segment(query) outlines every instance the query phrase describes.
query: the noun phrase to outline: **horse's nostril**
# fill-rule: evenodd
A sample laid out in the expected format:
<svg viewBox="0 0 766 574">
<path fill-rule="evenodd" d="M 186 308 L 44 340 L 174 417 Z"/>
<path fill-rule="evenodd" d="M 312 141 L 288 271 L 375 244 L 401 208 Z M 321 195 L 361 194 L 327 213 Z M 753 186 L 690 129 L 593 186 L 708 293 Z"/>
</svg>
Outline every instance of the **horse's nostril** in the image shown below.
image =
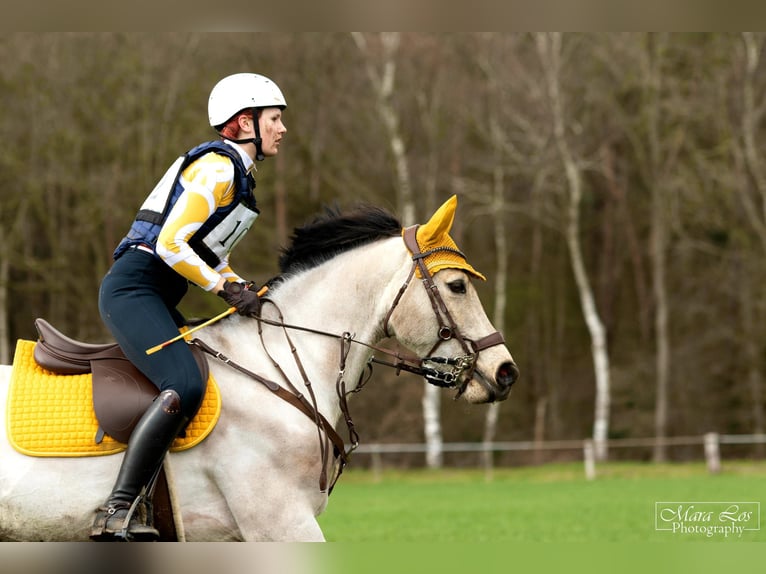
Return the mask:
<svg viewBox="0 0 766 574">
<path fill-rule="evenodd" d="M 496 382 L 502 387 L 506 388 L 512 386 L 518 378 L 520 373 L 518 368 L 514 362 L 504 362 L 498 369 L 496 375 Z"/>
</svg>

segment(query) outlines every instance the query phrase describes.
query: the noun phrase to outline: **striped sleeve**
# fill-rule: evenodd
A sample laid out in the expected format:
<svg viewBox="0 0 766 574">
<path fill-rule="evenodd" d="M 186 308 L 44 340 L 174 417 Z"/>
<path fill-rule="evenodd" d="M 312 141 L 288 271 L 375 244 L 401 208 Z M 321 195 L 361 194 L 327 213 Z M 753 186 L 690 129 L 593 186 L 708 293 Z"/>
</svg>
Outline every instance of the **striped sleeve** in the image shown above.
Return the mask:
<svg viewBox="0 0 766 574">
<path fill-rule="evenodd" d="M 161 231 L 156 246 L 156 251 L 159 257 L 179 274 L 207 291 L 212 290 L 221 278 L 230 275 L 236 276 L 225 261 L 216 270 L 209 266 L 193 251 L 188 242 L 194 234 L 220 206 L 229 205 L 235 198 L 233 165 L 229 159 L 219 154 L 209 153 L 194 162 L 183 171 L 180 180 L 184 190 L 171 210 Z"/>
<path fill-rule="evenodd" d="M 228 281 L 244 282 L 245 280 L 238 275 L 230 266 L 227 258 L 226 260 L 221 262 L 215 269 L 222 277 Z"/>
</svg>

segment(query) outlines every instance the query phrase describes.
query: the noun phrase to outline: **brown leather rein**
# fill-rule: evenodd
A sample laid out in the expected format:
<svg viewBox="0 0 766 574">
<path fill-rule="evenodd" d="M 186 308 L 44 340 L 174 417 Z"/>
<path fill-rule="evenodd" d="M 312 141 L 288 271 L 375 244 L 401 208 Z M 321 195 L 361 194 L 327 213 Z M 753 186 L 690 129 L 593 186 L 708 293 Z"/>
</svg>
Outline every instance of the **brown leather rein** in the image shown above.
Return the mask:
<svg viewBox="0 0 766 574">
<path fill-rule="evenodd" d="M 372 376 L 372 362 L 395 368 L 397 375 L 402 370 L 423 376 L 427 382 L 442 387 L 455 388 L 462 381 L 455 399 L 463 393 L 475 370 L 477 356 L 482 350 L 505 343 L 502 334 L 496 331 L 476 341 L 463 337 L 448 310 L 423 260 L 427 256 L 439 250 L 447 250 L 464 255 L 455 249 L 441 247 L 422 253 L 416 241 L 417 226 L 404 228 L 404 242 L 413 255 L 413 264 L 409 274 L 394 300 L 385 318 L 383 328 L 385 335 L 389 337 L 389 320 L 415 274 L 416 268 L 420 270 L 424 286 L 439 324 L 438 340 L 426 357 L 420 358 L 396 352 L 355 339 L 351 333 L 345 332 L 341 335 L 319 330 L 285 323 L 281 311 L 271 299 L 265 297 L 261 300 L 276 307 L 279 321 L 258 317 L 258 331 L 264 350 L 283 380 L 286 388 L 243 367 L 197 338 L 189 342 L 233 368 L 262 384 L 273 393 L 302 412 L 315 423 L 318 433 L 322 466 L 319 482 L 321 491 L 330 493 L 343 471 L 352 452 L 358 447 L 359 437 L 349 411 L 347 399 L 349 394 L 360 391 Z M 289 334 L 289 330 L 296 330 L 339 339 L 340 355 L 336 389 L 340 408 L 348 429 L 351 446 L 346 450 L 344 442 L 333 426 L 319 411 L 313 388 Z M 284 371 L 268 351 L 263 335 L 263 324 L 282 328 L 309 397 L 302 394 L 291 382 Z M 394 358 L 395 362 L 382 361 L 371 355 L 367 365 L 367 373 L 362 373 L 356 387 L 347 391 L 344 367 L 353 342 Z M 459 358 L 431 356 L 441 345 L 453 338 L 459 342 L 465 354 Z M 333 458 L 339 461 L 337 472 L 330 484 L 328 477 L 330 462 L 330 442 L 333 447 Z M 448 371 L 428 364 L 452 367 Z"/>
</svg>

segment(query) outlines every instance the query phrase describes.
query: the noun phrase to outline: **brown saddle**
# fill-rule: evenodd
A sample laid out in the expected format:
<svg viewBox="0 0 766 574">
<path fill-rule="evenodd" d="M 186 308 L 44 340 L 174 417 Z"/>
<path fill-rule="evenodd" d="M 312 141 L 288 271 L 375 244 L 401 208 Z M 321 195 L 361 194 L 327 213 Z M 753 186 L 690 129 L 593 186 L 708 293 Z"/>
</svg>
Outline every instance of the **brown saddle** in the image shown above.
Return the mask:
<svg viewBox="0 0 766 574">
<path fill-rule="evenodd" d="M 34 350 L 34 359 L 42 367 L 54 373 L 67 375 L 92 373 L 93 405 L 99 428 L 96 438 L 97 443 L 103 439 L 104 432 L 122 443 L 127 443 L 131 433 L 144 412 L 159 393 L 158 388 L 153 384 L 129 361 L 116 343 L 92 344 L 77 341 L 64 335 L 43 319 L 39 318 L 34 321 L 39 337 Z M 167 478 L 163 465 L 152 488 L 151 504 L 154 526 L 160 531 L 160 541 L 179 541 L 179 530 L 175 520 Z M 202 351 L 195 346 L 191 349 L 204 380 L 208 380 L 209 372 L 208 363 Z"/>
<path fill-rule="evenodd" d="M 159 392 L 157 387 L 127 359 L 117 343 L 94 344 L 77 341 L 64 335 L 43 319 L 37 318 L 35 324 L 39 337 L 34 350 L 34 359 L 42 367 L 54 373 L 67 375 L 92 373 L 94 411 L 99 424 L 96 442 L 101 442 L 104 432 L 119 442 L 126 443 L 138 421 Z M 193 345 L 191 349 L 204 380 L 209 379 L 208 363 L 202 351 Z"/>
</svg>

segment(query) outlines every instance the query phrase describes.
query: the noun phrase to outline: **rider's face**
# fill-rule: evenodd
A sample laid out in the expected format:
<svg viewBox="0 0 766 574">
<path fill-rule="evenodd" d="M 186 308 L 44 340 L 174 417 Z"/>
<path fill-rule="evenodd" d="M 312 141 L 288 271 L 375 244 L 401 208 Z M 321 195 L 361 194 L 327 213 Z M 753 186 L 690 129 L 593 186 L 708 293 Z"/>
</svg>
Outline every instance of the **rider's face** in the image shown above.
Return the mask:
<svg viewBox="0 0 766 574">
<path fill-rule="evenodd" d="M 262 139 L 262 150 L 264 155 L 268 157 L 277 155 L 282 138 L 286 132 L 286 128 L 282 120 L 282 110 L 277 107 L 269 107 L 262 110 L 259 117 L 260 134 Z"/>
</svg>

